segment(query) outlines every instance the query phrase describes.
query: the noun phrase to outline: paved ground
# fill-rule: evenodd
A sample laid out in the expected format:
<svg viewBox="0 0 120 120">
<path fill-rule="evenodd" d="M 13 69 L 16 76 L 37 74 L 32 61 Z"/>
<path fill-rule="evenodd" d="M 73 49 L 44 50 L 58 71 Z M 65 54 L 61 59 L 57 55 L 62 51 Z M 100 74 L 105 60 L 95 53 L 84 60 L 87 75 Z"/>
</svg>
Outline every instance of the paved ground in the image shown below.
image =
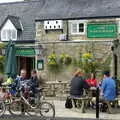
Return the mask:
<svg viewBox="0 0 120 120">
<path fill-rule="evenodd" d="M 55 105 L 56 111 L 56 120 L 79 120 L 77 119 L 82 120 L 97 120 L 95 119 L 96 117 L 96 113 L 95 113 L 96 111 L 91 109 L 87 110 L 86 109 L 86 113 L 79 113 L 81 112 L 77 109 L 71 108 L 73 109 L 67 109 L 64 107 L 65 103 L 65 101 L 63 100 L 57 100 L 53 99 L 48 101 L 52 103 Z M 31 118 L 27 116 L 20 116 L 22 117 L 14 116 L 10 116 L 8 112 L 7 111 L 5 116 L 4 114 L 4 116 L 0 118 L 0 120 L 25 120 L 23 119 L 28 120 L 41 120 L 41 118 L 39 117 Z M 100 111 L 100 119 L 98 120 L 120 120 L 120 107 L 115 114 L 101 113 Z"/>
<path fill-rule="evenodd" d="M 74 108 L 70 109 L 67 109 L 63 106 L 65 105 L 65 101 L 61 100 L 62 101 L 58 100 L 51 100 L 50 102 L 54 104 L 56 108 L 56 117 L 61 117 L 68 118 L 66 117 L 73 118 L 91 118 L 92 120 L 96 118 L 96 111 L 92 109 L 86 110 L 86 113 L 80 113 L 80 110 Z M 100 119 L 104 119 L 115 120 L 120 120 L 120 108 L 116 110 L 115 109 L 115 114 L 111 114 L 105 113 L 100 112 Z"/>
<path fill-rule="evenodd" d="M 39 118 L 39 117 L 28 117 L 28 116 L 24 116 L 25 117 L 21 116 L 21 117 L 15 116 L 13 117 L 13 116 L 5 115 L 6 116 L 0 117 L 0 120 L 43 120 L 42 118 Z M 64 117 L 56 117 L 55 120 L 97 120 L 97 119 L 89 119 L 89 118 L 87 119 L 87 118 L 69 118 L 69 117 L 65 118 Z M 99 119 L 99 120 L 103 120 L 103 119 Z M 44 119 L 45 120 L 45 119 Z M 47 119 L 46 120 L 47 120 Z M 49 119 L 48 119 L 49 120 Z"/>
</svg>

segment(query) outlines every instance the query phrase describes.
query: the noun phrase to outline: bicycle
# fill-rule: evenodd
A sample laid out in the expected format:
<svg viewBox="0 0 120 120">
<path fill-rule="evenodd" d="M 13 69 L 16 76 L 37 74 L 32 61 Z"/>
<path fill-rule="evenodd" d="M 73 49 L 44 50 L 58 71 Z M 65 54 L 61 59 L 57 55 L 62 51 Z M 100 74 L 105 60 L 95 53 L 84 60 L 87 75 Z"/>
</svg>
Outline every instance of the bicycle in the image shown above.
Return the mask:
<svg viewBox="0 0 120 120">
<path fill-rule="evenodd" d="M 38 92 L 37 97 L 38 98 L 34 99 L 34 104 L 31 103 L 31 100 L 33 100 L 33 98 L 29 96 L 30 97 L 26 98 L 25 97 L 22 91 L 20 91 L 20 97 L 19 99 L 15 99 L 10 105 L 9 108 L 9 112 L 13 115 L 21 115 L 21 104 L 24 105 L 25 112 L 29 115 L 32 116 L 36 115 L 40 116 L 39 115 L 44 118 L 48 118 L 48 117 L 52 119 L 56 118 L 55 117 L 55 109 L 54 105 L 51 104 L 51 103 L 44 101 L 41 100 L 42 96 L 41 98 L 42 90 L 44 89 L 38 89 Z"/>
<path fill-rule="evenodd" d="M 9 111 L 9 107 L 13 101 L 14 99 L 12 96 L 9 91 L 11 90 L 11 87 L 4 87 L 0 88 L 3 90 L 3 89 L 5 90 L 0 93 L 1 94 L 0 97 L 1 95 L 0 102 L 0 116 L 4 115 L 5 112 L 8 107 L 8 111 Z"/>
</svg>

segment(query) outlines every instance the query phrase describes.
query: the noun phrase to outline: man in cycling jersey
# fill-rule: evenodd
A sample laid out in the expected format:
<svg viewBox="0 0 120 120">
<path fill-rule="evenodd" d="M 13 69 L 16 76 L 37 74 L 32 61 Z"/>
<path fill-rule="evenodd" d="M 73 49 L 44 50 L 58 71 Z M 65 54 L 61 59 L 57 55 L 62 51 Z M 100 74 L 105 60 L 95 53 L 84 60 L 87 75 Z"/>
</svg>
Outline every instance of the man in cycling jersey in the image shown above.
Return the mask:
<svg viewBox="0 0 120 120">
<path fill-rule="evenodd" d="M 25 69 L 21 69 L 20 73 L 20 77 L 19 75 L 15 80 L 15 83 L 14 83 L 17 91 L 21 91 L 21 89 L 23 93 L 24 91 L 24 85 L 23 85 L 26 80 L 27 80 L 26 76 L 26 72 L 27 73 Z M 23 115 L 24 113 L 24 104 L 21 104 L 21 111 Z"/>
</svg>

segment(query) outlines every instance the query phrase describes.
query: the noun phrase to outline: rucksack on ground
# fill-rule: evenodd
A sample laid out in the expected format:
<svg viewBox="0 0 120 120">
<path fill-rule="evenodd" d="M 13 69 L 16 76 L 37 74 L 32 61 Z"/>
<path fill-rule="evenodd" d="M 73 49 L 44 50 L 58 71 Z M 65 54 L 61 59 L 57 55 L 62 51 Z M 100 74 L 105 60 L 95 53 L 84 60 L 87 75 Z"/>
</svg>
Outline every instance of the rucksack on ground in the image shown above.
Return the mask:
<svg viewBox="0 0 120 120">
<path fill-rule="evenodd" d="M 72 98 L 71 100 L 70 96 L 68 96 L 65 103 L 65 108 L 71 109 L 73 107 L 72 102 Z"/>
</svg>

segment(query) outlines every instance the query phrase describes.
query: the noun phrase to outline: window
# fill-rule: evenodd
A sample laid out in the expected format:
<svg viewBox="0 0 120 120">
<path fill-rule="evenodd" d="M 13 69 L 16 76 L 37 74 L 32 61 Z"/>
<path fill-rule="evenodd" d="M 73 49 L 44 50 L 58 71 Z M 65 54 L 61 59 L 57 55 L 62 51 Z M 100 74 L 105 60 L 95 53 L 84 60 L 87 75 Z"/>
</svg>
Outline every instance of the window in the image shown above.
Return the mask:
<svg viewBox="0 0 120 120">
<path fill-rule="evenodd" d="M 11 30 L 11 39 L 15 40 L 17 36 L 16 35 L 16 31 L 15 30 Z"/>
<path fill-rule="evenodd" d="M 79 32 L 84 32 L 84 25 L 85 24 L 81 23 L 79 25 Z"/>
<path fill-rule="evenodd" d="M 5 29 L 7 30 L 3 29 L 5 30 L 1 31 L 1 39 L 7 41 L 11 39 L 12 40 L 17 40 L 17 34 L 16 30 Z"/>
<path fill-rule="evenodd" d="M 77 33 L 77 24 L 73 23 L 75 24 L 72 24 L 72 33 Z"/>
<path fill-rule="evenodd" d="M 6 32 L 4 29 L 2 32 L 2 34 L 1 38 L 3 39 L 7 39 Z"/>
<path fill-rule="evenodd" d="M 71 34 L 85 34 L 85 22 L 84 21 L 80 22 L 82 21 L 72 21 L 71 26 Z"/>
</svg>

